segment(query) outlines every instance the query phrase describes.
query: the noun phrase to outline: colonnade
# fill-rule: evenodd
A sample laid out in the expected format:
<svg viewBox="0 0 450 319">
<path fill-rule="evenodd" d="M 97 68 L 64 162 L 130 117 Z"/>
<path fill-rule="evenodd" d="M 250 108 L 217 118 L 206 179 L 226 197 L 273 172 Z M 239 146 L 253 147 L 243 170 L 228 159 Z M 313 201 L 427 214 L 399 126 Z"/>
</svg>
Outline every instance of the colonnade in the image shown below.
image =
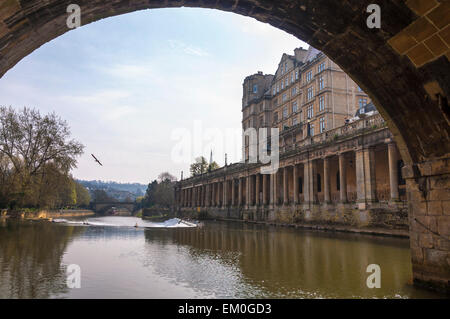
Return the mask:
<svg viewBox="0 0 450 319">
<path fill-rule="evenodd" d="M 365 207 L 365 204 L 377 201 L 377 191 L 375 157 L 375 151 L 373 147 L 362 147 L 362 148 L 346 152 L 342 152 L 318 158 L 290 164 L 285 164 L 272 174 L 267 174 L 242 172 L 223 176 L 208 180 L 206 176 L 203 180 L 186 185 L 176 191 L 176 202 L 181 207 L 218 207 L 222 208 L 235 207 L 243 207 L 247 208 L 263 206 L 306 205 L 336 202 L 345 203 L 349 202 L 348 193 L 349 177 L 353 175 L 351 187 L 357 195 L 353 200 Z M 397 164 L 398 158 L 395 144 L 391 143 L 387 145 L 388 158 L 390 201 L 399 201 L 398 168 Z M 332 200 L 332 192 L 331 181 L 335 177 L 333 193 L 335 200 Z M 332 176 L 330 172 L 332 167 L 338 173 Z"/>
</svg>

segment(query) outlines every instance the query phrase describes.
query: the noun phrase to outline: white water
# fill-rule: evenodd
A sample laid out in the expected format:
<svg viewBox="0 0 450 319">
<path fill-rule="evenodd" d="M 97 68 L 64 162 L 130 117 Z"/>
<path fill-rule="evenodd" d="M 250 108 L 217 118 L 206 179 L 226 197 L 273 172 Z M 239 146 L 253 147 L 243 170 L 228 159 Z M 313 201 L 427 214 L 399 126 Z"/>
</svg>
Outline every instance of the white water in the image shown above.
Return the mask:
<svg viewBox="0 0 450 319">
<path fill-rule="evenodd" d="M 177 218 L 170 219 L 163 222 L 152 222 L 144 220 L 134 217 L 123 217 L 108 216 L 104 217 L 96 217 L 88 218 L 83 220 L 61 219 L 53 219 L 53 222 L 57 223 L 61 223 L 74 225 L 89 226 L 116 227 L 132 227 L 145 228 L 176 228 L 197 227 L 198 225 L 194 223 L 185 221 Z"/>
</svg>

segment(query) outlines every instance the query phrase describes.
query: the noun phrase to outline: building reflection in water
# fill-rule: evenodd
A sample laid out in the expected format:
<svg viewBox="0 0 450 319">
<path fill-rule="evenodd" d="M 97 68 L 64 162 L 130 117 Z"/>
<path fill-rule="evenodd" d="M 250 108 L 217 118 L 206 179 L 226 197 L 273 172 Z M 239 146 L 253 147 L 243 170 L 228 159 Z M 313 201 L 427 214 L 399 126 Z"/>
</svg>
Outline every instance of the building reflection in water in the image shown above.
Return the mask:
<svg viewBox="0 0 450 319">
<path fill-rule="evenodd" d="M 65 226 L 57 227 L 47 222 L 23 222 L 12 220 L 0 219 L 0 298 L 48 298 L 55 294 L 63 293 L 67 290 L 66 281 L 65 267 L 61 264 L 65 250 L 72 239 L 84 231 L 84 227 Z"/>
<path fill-rule="evenodd" d="M 206 286 L 214 280 L 222 280 L 224 285 L 231 284 L 248 285 L 248 290 L 244 289 L 241 295 L 226 294 L 232 291 L 232 287 L 224 287 L 221 297 L 338 297 L 399 297 L 402 293 L 411 294 L 409 285 L 411 273 L 408 239 L 402 239 L 346 234 L 338 234 L 262 226 L 258 225 L 233 223 L 208 223 L 207 227 L 195 229 L 145 230 L 145 237 L 149 244 L 159 244 L 162 254 L 152 262 L 154 266 L 160 266 L 160 271 L 181 281 L 203 280 Z M 379 264 L 382 272 L 382 289 L 369 289 L 365 283 L 369 274 L 365 270 L 369 264 Z M 164 250 L 175 245 L 179 248 L 179 259 L 170 262 L 164 258 Z M 199 265 L 189 266 L 196 260 L 202 260 L 203 271 L 199 272 Z M 215 265 L 208 264 L 204 261 L 208 260 Z M 209 272 L 212 268 L 216 269 L 215 273 Z M 189 267 L 196 274 L 189 273 Z M 228 282 L 223 276 L 230 276 Z M 221 264 L 222 268 L 217 268 L 217 263 Z M 216 278 L 203 278 L 207 276 Z"/>
</svg>

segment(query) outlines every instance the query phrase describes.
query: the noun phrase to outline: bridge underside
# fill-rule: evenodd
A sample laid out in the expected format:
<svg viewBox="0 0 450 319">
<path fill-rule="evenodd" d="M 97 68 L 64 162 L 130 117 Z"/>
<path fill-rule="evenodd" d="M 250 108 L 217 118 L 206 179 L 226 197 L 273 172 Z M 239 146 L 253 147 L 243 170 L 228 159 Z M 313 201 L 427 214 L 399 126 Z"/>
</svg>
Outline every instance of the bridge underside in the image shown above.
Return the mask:
<svg viewBox="0 0 450 319">
<path fill-rule="evenodd" d="M 450 233 L 450 142 L 450 110 L 448 104 L 450 89 L 450 25 L 450 2 L 442 0 L 381 0 L 382 18 L 381 29 L 369 29 L 366 24 L 367 15 L 366 8 L 373 0 L 345 0 L 341 1 L 315 0 L 209 0 L 78 0 L 82 13 L 82 23 L 86 24 L 107 17 L 143 9 L 189 6 L 218 9 L 252 17 L 286 31 L 307 42 L 329 56 L 367 92 L 387 122 L 405 162 L 404 174 L 407 180 L 413 270 L 415 282 L 448 289 L 450 273 L 450 258 L 448 240 Z M 0 3 L 0 76 L 6 72 L 24 57 L 43 44 L 68 31 L 66 24 L 66 8 L 73 0 L 7 0 Z"/>
</svg>

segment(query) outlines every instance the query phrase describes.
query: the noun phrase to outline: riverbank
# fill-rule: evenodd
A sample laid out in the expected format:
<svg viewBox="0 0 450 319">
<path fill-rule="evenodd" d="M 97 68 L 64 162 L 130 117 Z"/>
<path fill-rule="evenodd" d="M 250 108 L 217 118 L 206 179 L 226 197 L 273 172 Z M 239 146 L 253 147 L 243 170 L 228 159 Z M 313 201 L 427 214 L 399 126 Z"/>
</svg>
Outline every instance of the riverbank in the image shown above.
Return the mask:
<svg viewBox="0 0 450 319">
<path fill-rule="evenodd" d="M 16 218 L 32 220 L 50 220 L 54 218 L 79 217 L 87 216 L 91 216 L 95 215 L 95 212 L 91 210 L 75 209 L 63 209 L 59 210 L 38 210 L 34 211 L 18 210 L 2 210 L 0 215 L 5 218 Z"/>
<path fill-rule="evenodd" d="M 409 238 L 409 229 L 405 227 L 397 228 L 363 226 L 355 224 L 321 223 L 319 222 L 315 223 L 311 222 L 307 223 L 297 222 L 288 222 L 281 219 L 271 220 L 268 219 L 264 220 L 255 220 L 244 218 L 230 218 L 227 216 L 221 216 L 225 214 L 216 214 L 218 213 L 211 214 L 204 210 L 199 213 L 195 211 L 183 210 L 178 212 L 177 217 L 207 220 L 230 221 L 251 224 L 256 224 L 304 229 L 331 232 L 354 233 L 390 237 L 405 238 Z"/>
</svg>

